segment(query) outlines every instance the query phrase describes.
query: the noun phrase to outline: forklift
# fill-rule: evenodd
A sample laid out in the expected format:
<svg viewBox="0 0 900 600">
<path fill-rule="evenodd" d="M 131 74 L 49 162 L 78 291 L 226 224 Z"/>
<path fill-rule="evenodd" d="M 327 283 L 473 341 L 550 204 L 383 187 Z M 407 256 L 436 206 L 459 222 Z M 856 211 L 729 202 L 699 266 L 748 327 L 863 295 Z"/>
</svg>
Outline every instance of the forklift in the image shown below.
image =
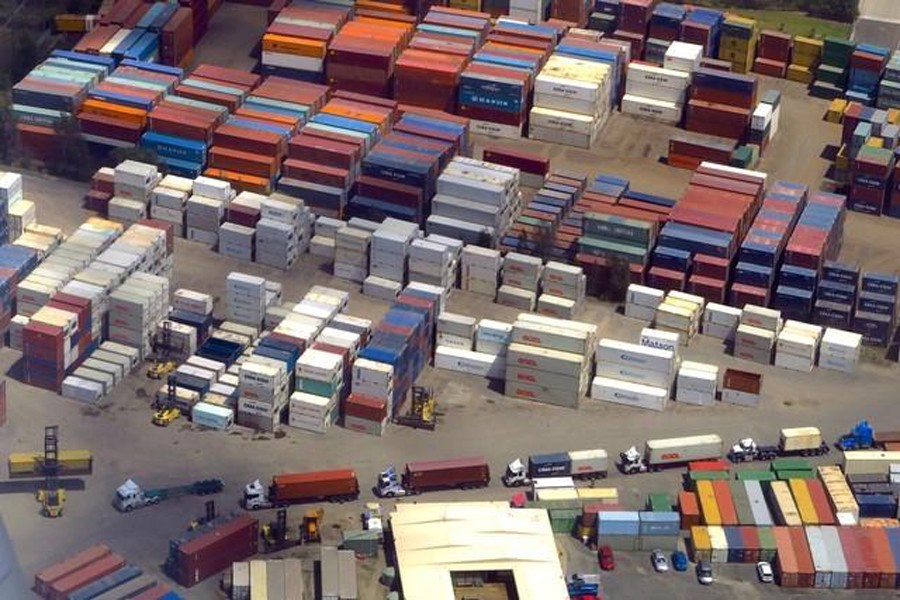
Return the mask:
<svg viewBox="0 0 900 600">
<path fill-rule="evenodd" d="M 167 379 L 167 392 L 165 400 L 161 401 L 157 400 L 154 404 L 155 411 L 152 418 L 152 424 L 162 427 L 166 427 L 181 416 L 181 410 L 175 406 L 176 392 L 176 380 L 174 375 L 169 375 Z"/>
<path fill-rule="evenodd" d="M 217 515 L 215 502 L 214 500 L 210 500 L 205 503 L 205 516 L 193 520 L 189 523 L 188 530 L 191 531 L 195 530 L 202 526 L 215 520 Z"/>
<path fill-rule="evenodd" d="M 154 380 L 160 380 L 165 376 L 174 371 L 178 366 L 176 361 L 169 359 L 173 352 L 180 355 L 183 349 L 183 345 L 176 348 L 172 341 L 171 321 L 163 321 L 162 326 L 162 331 L 154 336 L 151 342 L 153 354 L 153 365 L 147 370 L 147 377 Z"/>
<path fill-rule="evenodd" d="M 58 475 L 59 469 L 58 426 L 45 426 L 43 471 L 44 477 L 44 486 L 36 491 L 36 500 L 42 505 L 41 513 L 48 518 L 57 518 L 62 516 L 63 506 L 66 500 L 66 490 L 59 485 Z"/>
<path fill-rule="evenodd" d="M 413 386 L 411 392 L 411 402 L 409 410 L 406 415 L 399 415 L 394 418 L 394 423 L 407 426 L 417 429 L 425 429 L 430 431 L 434 431 L 436 427 L 436 402 L 433 393 L 433 389 L 422 386 Z"/>
<path fill-rule="evenodd" d="M 315 543 L 321 543 L 321 522 L 324 516 L 324 509 L 310 509 L 304 515 L 303 520 L 298 529 L 298 536 L 295 540 L 288 537 L 287 508 L 277 509 L 275 521 L 264 524 L 259 531 L 263 544 L 263 553 L 270 553 L 277 552 L 296 545 Z"/>
</svg>

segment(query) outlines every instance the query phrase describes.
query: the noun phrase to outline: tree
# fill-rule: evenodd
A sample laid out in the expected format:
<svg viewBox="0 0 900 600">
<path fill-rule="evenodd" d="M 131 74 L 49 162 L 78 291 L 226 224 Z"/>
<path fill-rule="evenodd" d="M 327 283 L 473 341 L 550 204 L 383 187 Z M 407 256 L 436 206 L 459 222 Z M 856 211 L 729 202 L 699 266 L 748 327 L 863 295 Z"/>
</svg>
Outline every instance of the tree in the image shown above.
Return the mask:
<svg viewBox="0 0 900 600">
<path fill-rule="evenodd" d="M 806 4 L 806 10 L 812 16 L 843 22 L 853 22 L 858 15 L 858 0 L 809 0 Z"/>
<path fill-rule="evenodd" d="M 29 73 L 38 62 L 38 47 L 35 37 L 35 33 L 25 29 L 16 29 L 12 43 L 12 59 L 10 71 L 10 78 L 14 81 L 19 81 Z"/>
<path fill-rule="evenodd" d="M 52 174 L 81 181 L 89 181 L 95 170 L 89 147 L 81 136 L 77 123 L 74 119 L 67 119 L 60 124 L 58 131 L 58 152 L 56 160 L 50 162 L 47 166 Z"/>
<path fill-rule="evenodd" d="M 127 160 L 130 160 L 159 166 L 160 163 L 158 155 L 152 150 L 138 146 L 132 146 L 134 147 L 116 148 L 110 153 L 109 157 L 112 162 L 112 167 Z"/>
</svg>

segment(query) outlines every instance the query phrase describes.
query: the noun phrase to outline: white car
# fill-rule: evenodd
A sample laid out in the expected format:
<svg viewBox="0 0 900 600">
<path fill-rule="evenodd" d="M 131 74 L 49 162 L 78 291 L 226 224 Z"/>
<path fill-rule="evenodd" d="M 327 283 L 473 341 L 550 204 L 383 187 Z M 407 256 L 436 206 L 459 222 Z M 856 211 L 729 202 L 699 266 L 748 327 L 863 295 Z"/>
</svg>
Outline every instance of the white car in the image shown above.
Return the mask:
<svg viewBox="0 0 900 600">
<path fill-rule="evenodd" d="M 651 552 L 651 561 L 654 569 L 659 573 L 663 573 L 668 571 L 669 567 L 668 560 L 666 556 L 662 551 L 657 549 Z"/>
<path fill-rule="evenodd" d="M 758 578 L 761 583 L 773 583 L 774 579 L 774 574 L 770 562 L 762 561 L 757 563 L 756 567 Z"/>
</svg>

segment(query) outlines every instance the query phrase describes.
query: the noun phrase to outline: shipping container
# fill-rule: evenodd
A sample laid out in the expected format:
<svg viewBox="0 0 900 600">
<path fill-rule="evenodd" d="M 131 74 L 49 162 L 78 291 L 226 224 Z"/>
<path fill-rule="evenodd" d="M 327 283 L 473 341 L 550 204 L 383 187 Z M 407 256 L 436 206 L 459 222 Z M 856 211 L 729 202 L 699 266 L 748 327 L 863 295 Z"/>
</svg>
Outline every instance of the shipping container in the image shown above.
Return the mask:
<svg viewBox="0 0 900 600">
<path fill-rule="evenodd" d="M 245 514 L 208 524 L 184 538 L 171 540 L 169 555 L 165 566 L 166 572 L 182 586 L 190 587 L 227 568 L 234 562 L 241 561 L 257 553 L 257 545 L 259 533 L 259 521 Z"/>
</svg>

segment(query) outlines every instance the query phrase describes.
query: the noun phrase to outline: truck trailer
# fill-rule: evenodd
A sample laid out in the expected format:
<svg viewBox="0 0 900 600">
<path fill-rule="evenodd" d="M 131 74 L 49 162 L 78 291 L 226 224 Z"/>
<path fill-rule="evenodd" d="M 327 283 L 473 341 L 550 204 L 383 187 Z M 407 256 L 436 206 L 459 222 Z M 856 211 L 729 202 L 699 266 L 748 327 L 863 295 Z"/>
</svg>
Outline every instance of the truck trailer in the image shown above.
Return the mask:
<svg viewBox="0 0 900 600">
<path fill-rule="evenodd" d="M 178 496 L 189 495 L 195 495 L 202 496 L 221 492 L 224 487 L 224 482 L 220 479 L 215 479 L 200 480 L 184 485 L 143 490 L 137 483 L 130 479 L 117 488 L 114 501 L 115 507 L 122 512 L 130 512 L 136 508 L 157 504 L 161 502 Z"/>
<path fill-rule="evenodd" d="M 380 473 L 376 492 L 381 497 L 399 497 L 417 494 L 431 490 L 454 488 L 465 489 L 486 487 L 490 480 L 489 465 L 483 457 L 468 457 L 444 460 L 412 462 L 407 464 L 401 475 L 392 465 Z"/>
<path fill-rule="evenodd" d="M 802 456 L 817 456 L 827 454 L 830 450 L 828 444 L 824 441 L 818 428 L 814 427 L 797 427 L 781 429 L 778 445 L 760 445 L 751 438 L 745 438 L 738 441 L 732 448 L 728 456 L 731 461 L 736 463 L 758 461 L 770 461 L 779 457 Z"/>
<path fill-rule="evenodd" d="M 684 466 L 693 461 L 710 460 L 722 458 L 724 451 L 723 440 L 716 434 L 702 435 L 652 440 L 647 440 L 643 454 L 634 446 L 625 451 L 620 453 L 620 469 L 623 474 L 632 474 Z"/>
<path fill-rule="evenodd" d="M 318 501 L 341 502 L 356 500 L 359 495 L 359 486 L 356 474 L 352 469 L 337 469 L 339 470 L 299 473 L 285 473 L 275 475 L 267 489 L 258 479 L 245 486 L 243 504 L 246 509 L 251 510 L 280 507 L 298 503 Z"/>
<path fill-rule="evenodd" d="M 593 480 L 599 478 L 605 478 L 608 473 L 608 459 L 607 452 L 602 449 L 595 449 L 536 455 L 530 456 L 526 465 L 521 459 L 517 458 L 508 465 L 502 479 L 503 483 L 508 487 L 516 487 L 530 485 L 534 479 L 548 477 L 570 477 L 577 479 Z"/>
</svg>

